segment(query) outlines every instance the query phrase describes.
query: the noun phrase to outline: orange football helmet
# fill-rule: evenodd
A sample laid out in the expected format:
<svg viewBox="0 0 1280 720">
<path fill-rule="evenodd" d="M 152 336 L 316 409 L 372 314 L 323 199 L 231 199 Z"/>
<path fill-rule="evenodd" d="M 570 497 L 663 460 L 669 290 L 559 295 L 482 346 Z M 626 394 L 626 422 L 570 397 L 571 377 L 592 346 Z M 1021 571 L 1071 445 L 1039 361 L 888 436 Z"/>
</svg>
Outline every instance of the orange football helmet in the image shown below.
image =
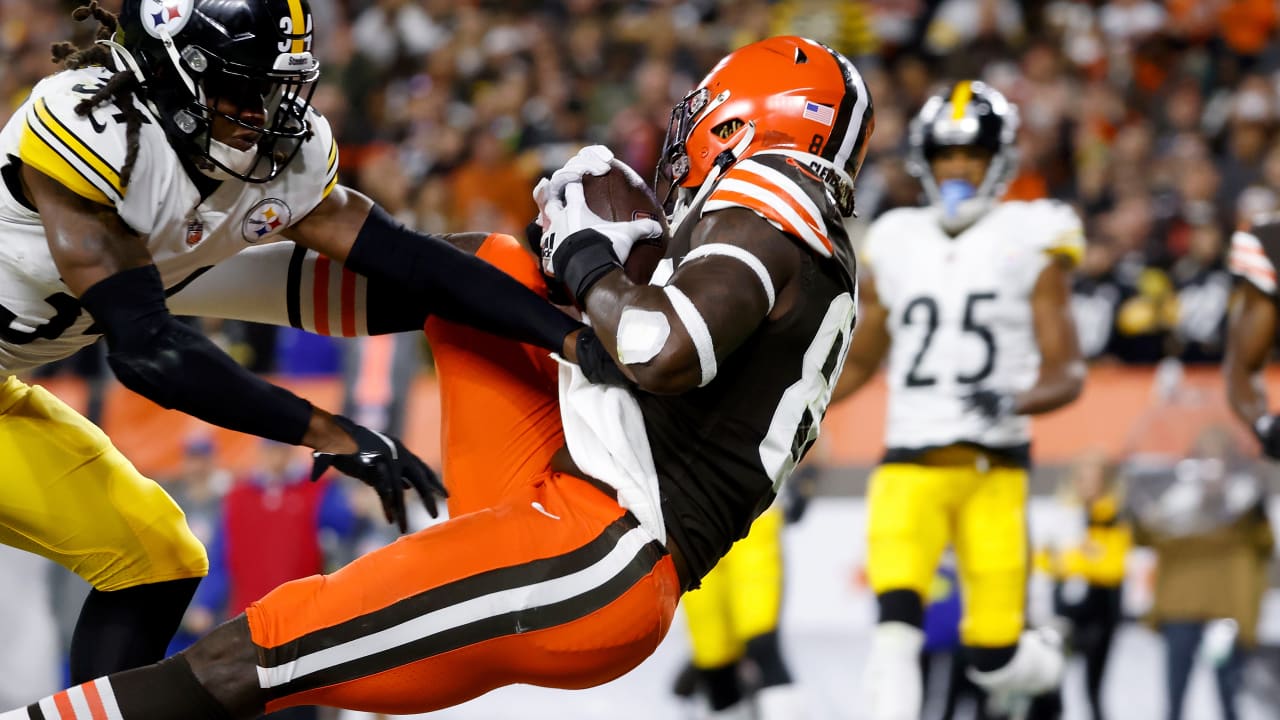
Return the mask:
<svg viewBox="0 0 1280 720">
<path fill-rule="evenodd" d="M 872 101 L 861 76 L 848 59 L 820 42 L 796 36 L 777 36 L 748 45 L 724 57 L 695 90 L 674 107 L 658 171 L 658 185 L 665 181 L 673 191 L 679 188 L 698 189 L 739 160 L 765 149 L 783 149 L 808 153 L 826 160 L 836 172 L 829 179 L 843 214 L 852 214 L 852 183 L 867 153 L 867 140 L 874 126 Z"/>
</svg>

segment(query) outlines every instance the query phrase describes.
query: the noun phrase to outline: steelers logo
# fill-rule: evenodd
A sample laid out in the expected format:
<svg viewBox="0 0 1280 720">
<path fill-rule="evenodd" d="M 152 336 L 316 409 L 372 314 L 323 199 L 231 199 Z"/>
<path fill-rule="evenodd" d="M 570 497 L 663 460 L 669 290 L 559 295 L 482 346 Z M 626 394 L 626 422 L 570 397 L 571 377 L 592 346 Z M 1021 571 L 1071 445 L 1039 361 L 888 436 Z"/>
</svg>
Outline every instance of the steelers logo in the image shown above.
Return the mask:
<svg viewBox="0 0 1280 720">
<path fill-rule="evenodd" d="M 193 6 L 194 0 L 143 0 L 139 6 L 141 23 L 146 32 L 155 38 L 162 39 L 162 29 L 170 36 L 176 36 L 184 27 L 193 13 Z"/>
<path fill-rule="evenodd" d="M 273 236 L 289 226 L 291 219 L 291 210 L 283 201 L 275 198 L 270 198 L 260 202 L 251 209 L 244 219 L 242 230 L 245 241 L 249 243 L 257 243 Z"/>
</svg>

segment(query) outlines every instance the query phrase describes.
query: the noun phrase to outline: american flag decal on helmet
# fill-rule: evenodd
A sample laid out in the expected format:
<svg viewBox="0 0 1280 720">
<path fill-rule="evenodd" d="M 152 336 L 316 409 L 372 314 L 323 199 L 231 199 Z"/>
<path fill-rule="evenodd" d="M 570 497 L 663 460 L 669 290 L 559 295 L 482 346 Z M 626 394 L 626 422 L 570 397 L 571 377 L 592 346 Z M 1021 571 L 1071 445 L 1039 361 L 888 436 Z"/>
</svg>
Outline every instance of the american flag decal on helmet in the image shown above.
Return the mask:
<svg viewBox="0 0 1280 720">
<path fill-rule="evenodd" d="M 834 122 L 835 110 L 832 106 L 825 105 L 811 101 L 806 101 L 804 109 L 802 113 L 802 117 L 830 126 Z"/>
</svg>

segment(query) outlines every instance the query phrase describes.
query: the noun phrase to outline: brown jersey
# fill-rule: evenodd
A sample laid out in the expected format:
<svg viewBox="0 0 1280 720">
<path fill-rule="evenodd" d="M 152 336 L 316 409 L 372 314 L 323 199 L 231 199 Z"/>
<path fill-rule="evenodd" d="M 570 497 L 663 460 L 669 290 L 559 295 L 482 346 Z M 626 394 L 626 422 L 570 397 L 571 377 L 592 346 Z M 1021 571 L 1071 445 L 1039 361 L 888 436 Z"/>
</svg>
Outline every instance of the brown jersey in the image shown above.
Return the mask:
<svg viewBox="0 0 1280 720">
<path fill-rule="evenodd" d="M 719 179 L 702 208 L 693 207 L 671 242 L 677 253 L 688 247 L 693 225 L 703 214 L 733 207 L 746 207 L 808 249 L 800 277 L 802 298 L 784 316 L 764 320 L 747 341 L 726 358 L 711 383 L 677 396 L 636 393 L 643 415 L 661 492 L 666 527 L 683 552 L 692 574 L 701 578 L 741 538 L 815 440 L 848 347 L 856 310 L 855 259 L 833 197 L 814 167 L 810 168 L 802 153 L 761 153 L 739 162 Z"/>
</svg>

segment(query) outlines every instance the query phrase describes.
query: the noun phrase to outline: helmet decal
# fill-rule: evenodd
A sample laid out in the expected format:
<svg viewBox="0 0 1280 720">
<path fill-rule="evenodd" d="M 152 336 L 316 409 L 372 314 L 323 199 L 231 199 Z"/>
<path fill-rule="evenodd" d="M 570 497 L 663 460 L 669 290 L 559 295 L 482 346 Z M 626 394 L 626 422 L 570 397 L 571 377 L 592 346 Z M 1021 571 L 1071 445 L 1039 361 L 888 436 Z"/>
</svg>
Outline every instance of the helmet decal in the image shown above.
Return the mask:
<svg viewBox="0 0 1280 720">
<path fill-rule="evenodd" d="M 193 14 L 193 0 L 144 0 L 139 7 L 141 25 L 152 38 L 163 39 L 164 35 L 175 36 L 179 34 Z"/>
</svg>

